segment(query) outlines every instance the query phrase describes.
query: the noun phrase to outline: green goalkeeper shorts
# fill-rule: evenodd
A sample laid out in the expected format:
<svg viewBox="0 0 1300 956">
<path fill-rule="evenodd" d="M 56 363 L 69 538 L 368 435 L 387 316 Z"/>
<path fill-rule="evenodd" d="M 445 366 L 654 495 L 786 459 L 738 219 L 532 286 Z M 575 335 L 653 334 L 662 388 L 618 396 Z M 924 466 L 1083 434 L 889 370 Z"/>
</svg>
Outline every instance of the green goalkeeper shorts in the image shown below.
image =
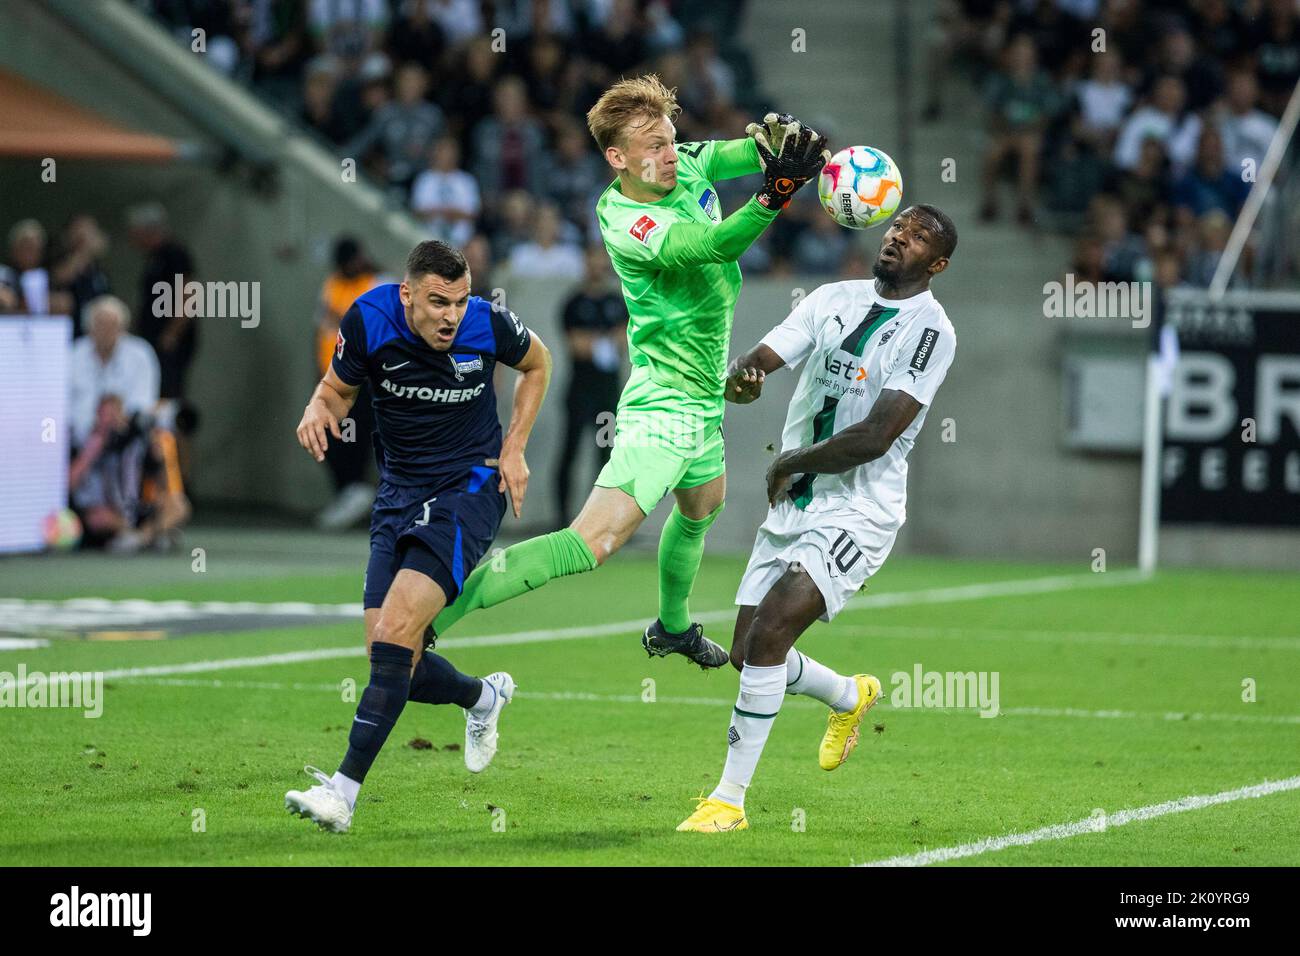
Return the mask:
<svg viewBox="0 0 1300 956">
<path fill-rule="evenodd" d="M 699 486 L 725 473 L 724 443 L 722 425 L 724 407 L 722 398 L 700 398 L 654 383 L 645 367 L 635 366 L 622 393 L 617 410 L 615 438 L 611 456 L 596 479 L 596 486 L 621 489 L 632 497 L 646 515 L 671 491 Z"/>
</svg>

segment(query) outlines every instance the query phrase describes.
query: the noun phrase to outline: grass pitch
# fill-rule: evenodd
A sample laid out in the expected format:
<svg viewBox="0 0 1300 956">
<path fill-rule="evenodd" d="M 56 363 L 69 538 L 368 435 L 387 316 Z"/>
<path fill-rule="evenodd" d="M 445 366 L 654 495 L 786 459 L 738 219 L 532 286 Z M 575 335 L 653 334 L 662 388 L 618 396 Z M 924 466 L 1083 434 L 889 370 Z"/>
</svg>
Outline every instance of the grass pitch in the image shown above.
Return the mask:
<svg viewBox="0 0 1300 956">
<path fill-rule="evenodd" d="M 101 718 L 66 709 L 0 709 L 0 862 L 10 865 L 840 865 L 904 855 L 1201 794 L 1300 775 L 1300 582 L 1295 575 L 1167 571 L 1148 581 L 1076 567 L 892 559 L 872 583 L 868 599 L 806 634 L 798 647 L 844 673 L 872 671 L 888 695 L 869 716 L 858 751 L 834 774 L 818 769 L 816 754 L 826 710 L 807 699 L 786 698 L 748 797 L 751 830 L 717 837 L 673 832 L 720 774 L 737 675 L 729 669 L 704 673 L 677 659 L 648 660 L 639 646 L 639 627 L 599 630 L 600 625 L 655 617 L 653 556 L 626 552 L 594 573 L 560 581 L 462 622 L 439 646 L 463 671 L 510 670 L 520 690 L 501 720 L 501 750 L 488 772 L 471 776 L 462 763 L 463 719 L 458 708 L 410 704 L 370 774 L 349 835 L 327 834 L 282 810 L 283 791 L 308 785 L 304 762 L 332 772 L 343 753 L 354 706 L 338 689 L 345 678 L 367 682 L 359 621 L 123 640 L 51 639 L 47 647 L 0 650 L 0 672 L 109 671 Z M 0 561 L 0 595 L 30 600 L 94 596 L 118 599 L 338 603 L 359 599 L 365 541 L 302 547 L 280 535 L 211 534 L 205 574 L 192 573 L 190 555 L 121 562 L 94 555 Z M 962 860 L 975 865 L 1300 865 L 1300 790 L 1292 790 Z M 998 672 L 1001 716 L 986 720 L 973 711 L 891 707 L 892 674 L 925 671 Z M 705 632 L 729 644 L 730 608 L 744 560 L 710 557 L 702 571 L 691 606 L 711 618 Z M 184 672 L 180 665 L 351 647 L 354 655 Z M 1006 582 L 1054 578 L 1038 593 L 1007 594 Z"/>
</svg>

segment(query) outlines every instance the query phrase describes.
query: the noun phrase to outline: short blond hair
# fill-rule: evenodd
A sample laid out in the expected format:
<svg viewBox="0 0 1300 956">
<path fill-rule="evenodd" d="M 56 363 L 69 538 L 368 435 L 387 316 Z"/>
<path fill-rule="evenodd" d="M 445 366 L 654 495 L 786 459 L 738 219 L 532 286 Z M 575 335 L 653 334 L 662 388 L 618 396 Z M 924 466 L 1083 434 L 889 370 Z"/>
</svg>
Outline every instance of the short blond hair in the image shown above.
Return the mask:
<svg viewBox="0 0 1300 956">
<path fill-rule="evenodd" d="M 625 146 L 630 128 L 654 122 L 666 115 L 671 120 L 680 112 L 675 89 L 666 88 L 657 74 L 651 73 L 638 77 L 621 79 L 604 92 L 587 114 L 587 126 L 602 152 L 611 146 Z"/>
</svg>

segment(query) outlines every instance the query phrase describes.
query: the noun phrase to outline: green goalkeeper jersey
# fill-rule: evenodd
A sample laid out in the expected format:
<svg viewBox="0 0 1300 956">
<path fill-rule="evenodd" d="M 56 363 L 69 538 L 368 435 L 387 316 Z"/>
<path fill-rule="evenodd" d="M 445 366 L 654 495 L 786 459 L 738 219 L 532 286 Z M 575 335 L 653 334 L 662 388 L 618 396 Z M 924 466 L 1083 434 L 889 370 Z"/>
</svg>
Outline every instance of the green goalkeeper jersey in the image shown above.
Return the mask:
<svg viewBox="0 0 1300 956">
<path fill-rule="evenodd" d="M 677 186 L 664 197 L 654 202 L 638 202 L 624 196 L 617 179 L 604 191 L 597 203 L 597 216 L 605 245 L 620 280 L 628 311 L 629 356 L 633 366 L 645 366 L 653 382 L 698 397 L 722 397 L 730 333 L 742 279 L 736 260 L 779 213 L 753 200 L 724 220 L 713 182 L 761 171 L 755 141 L 747 139 L 678 144 Z"/>
</svg>

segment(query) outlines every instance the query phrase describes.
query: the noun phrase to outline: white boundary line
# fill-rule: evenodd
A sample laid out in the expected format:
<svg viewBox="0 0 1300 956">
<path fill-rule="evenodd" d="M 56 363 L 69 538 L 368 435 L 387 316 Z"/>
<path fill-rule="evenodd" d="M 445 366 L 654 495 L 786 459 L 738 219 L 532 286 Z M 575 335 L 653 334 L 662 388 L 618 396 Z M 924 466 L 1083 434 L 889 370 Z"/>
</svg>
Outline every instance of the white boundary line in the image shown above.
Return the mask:
<svg viewBox="0 0 1300 956">
<path fill-rule="evenodd" d="M 1096 719 L 1148 719 L 1172 722 L 1231 722 L 1300 725 L 1300 715 L 1240 714 L 1193 712 L 1145 712 L 1067 708 L 1020 707 L 1001 710 L 1000 716 L 1053 717 Z M 252 690 L 294 690 L 338 693 L 340 684 L 212 679 L 138 677 L 125 679 L 126 684 L 141 685 Z M 519 698 L 549 701 L 636 704 L 648 704 L 637 694 L 614 695 L 580 691 L 562 692 L 535 692 L 519 690 L 515 693 Z M 909 712 L 930 715 L 977 715 L 977 708 L 892 708 L 883 697 L 879 715 Z M 721 708 L 734 704 L 732 699 L 721 698 L 668 696 L 657 698 L 653 703 L 680 705 L 697 705 Z M 825 708 L 819 702 L 800 697 L 784 702 L 783 707 L 798 706 Z"/>
<path fill-rule="evenodd" d="M 104 628 L 142 622 L 164 624 L 168 621 L 191 620 L 200 616 L 276 615 L 358 619 L 364 615 L 360 604 L 314 604 L 306 602 L 242 602 L 126 599 L 118 600 L 90 597 L 60 601 L 0 598 L 0 619 L 43 614 L 49 616 L 52 626 L 94 626 Z M 1020 596 L 1100 586 L 1140 583 L 1148 578 L 1137 571 L 1125 570 L 1099 574 L 1077 574 L 986 582 L 957 586 L 917 589 L 854 597 L 847 602 L 845 610 L 921 605 L 999 597 Z M 594 637 L 618 630 L 641 630 L 645 623 L 641 619 L 586 628 Z M 700 612 L 696 617 L 702 624 L 734 619 L 735 607 Z"/>
<path fill-rule="evenodd" d="M 873 867 L 921 866 L 977 856 L 1015 846 L 1026 846 L 1045 841 L 1064 839 L 1088 833 L 1104 832 L 1110 828 L 1236 801 L 1300 789 L 1300 775 L 1280 780 L 1270 781 L 1208 795 L 1196 795 L 1138 808 L 1118 811 L 1112 814 L 1096 811 L 1093 816 L 1070 823 L 1053 825 L 1030 831 L 985 838 L 971 843 L 882 859 L 857 865 Z"/>
</svg>

